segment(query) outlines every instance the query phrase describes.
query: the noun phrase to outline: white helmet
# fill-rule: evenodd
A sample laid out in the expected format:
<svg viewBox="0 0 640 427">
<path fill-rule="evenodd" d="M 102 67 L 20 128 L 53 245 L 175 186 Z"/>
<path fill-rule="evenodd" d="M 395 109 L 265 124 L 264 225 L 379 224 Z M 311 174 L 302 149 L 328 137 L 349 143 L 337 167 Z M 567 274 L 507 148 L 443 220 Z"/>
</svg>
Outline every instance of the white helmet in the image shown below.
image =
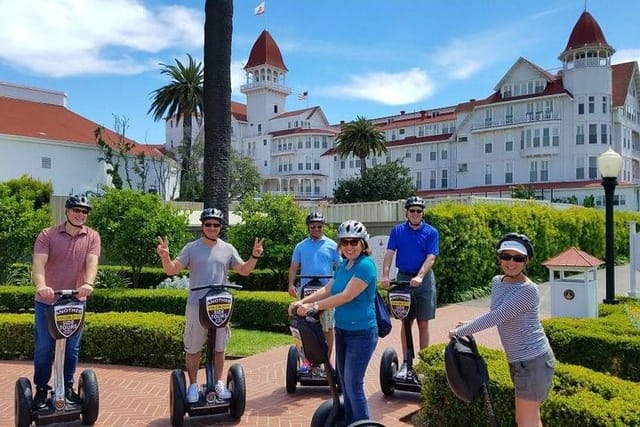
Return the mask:
<svg viewBox="0 0 640 427">
<path fill-rule="evenodd" d="M 337 236 L 339 239 L 350 238 L 356 238 L 364 240 L 366 242 L 369 238 L 366 228 L 361 222 L 354 220 L 349 220 L 342 223 L 338 228 L 337 232 Z"/>
</svg>

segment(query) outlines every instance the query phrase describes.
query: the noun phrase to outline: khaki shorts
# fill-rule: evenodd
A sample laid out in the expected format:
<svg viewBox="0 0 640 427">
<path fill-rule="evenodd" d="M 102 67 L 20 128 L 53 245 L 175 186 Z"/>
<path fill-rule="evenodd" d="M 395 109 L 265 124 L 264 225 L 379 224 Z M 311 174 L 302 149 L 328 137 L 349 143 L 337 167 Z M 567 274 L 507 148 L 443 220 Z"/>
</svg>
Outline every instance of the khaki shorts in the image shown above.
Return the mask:
<svg viewBox="0 0 640 427">
<path fill-rule="evenodd" d="M 335 312 L 335 308 L 331 308 L 321 312 L 319 315 L 319 319 L 322 327 L 323 332 L 326 332 L 335 327 L 335 320 L 334 316 Z"/>
<path fill-rule="evenodd" d="M 549 394 L 556 365 L 556 360 L 551 350 L 546 353 L 534 359 L 525 361 L 509 363 L 510 374 L 515 388 L 515 394 L 516 398 L 532 401 L 541 402 L 547 399 Z"/>
<path fill-rule="evenodd" d="M 199 315 L 199 305 L 187 305 L 185 311 L 185 329 L 183 339 L 185 352 L 190 353 L 197 353 L 202 351 L 204 344 L 207 339 L 207 332 L 209 331 L 200 324 Z M 228 324 L 223 328 L 217 328 L 215 350 L 217 352 L 224 352 L 231 336 L 231 332 Z"/>
</svg>

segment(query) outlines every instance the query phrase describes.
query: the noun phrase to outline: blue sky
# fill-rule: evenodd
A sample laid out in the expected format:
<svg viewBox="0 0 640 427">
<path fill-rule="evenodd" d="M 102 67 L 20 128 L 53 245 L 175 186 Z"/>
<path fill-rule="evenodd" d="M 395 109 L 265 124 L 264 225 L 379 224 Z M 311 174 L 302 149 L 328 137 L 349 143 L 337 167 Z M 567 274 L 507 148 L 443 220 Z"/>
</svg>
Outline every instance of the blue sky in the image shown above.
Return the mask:
<svg viewBox="0 0 640 427">
<path fill-rule="evenodd" d="M 557 70 L 561 65 L 557 58 L 565 47 L 571 30 L 585 7 L 599 23 L 610 45 L 615 48 L 614 63 L 640 59 L 640 40 L 637 19 L 640 14 L 640 0 L 540 0 L 533 2 L 510 0 L 321 0 L 266 0 L 265 15 L 253 15 L 259 0 L 235 0 L 234 5 L 232 60 L 232 99 L 243 103 L 245 99 L 238 89 L 244 82 L 243 65 L 255 40 L 263 29 L 268 29 L 280 47 L 288 71 L 286 84 L 293 89 L 287 103 L 287 110 L 319 105 L 331 123 L 351 120 L 360 115 L 370 118 L 430 108 L 442 107 L 488 96 L 513 63 L 521 56 L 546 69 Z M 151 92 L 169 82 L 159 72 L 161 63 L 174 64 L 175 58 L 185 62 L 187 53 L 202 61 L 204 1 L 200 0 L 0 0 L 0 81 L 64 92 L 68 95 L 67 105 L 73 112 L 113 129 L 114 115 L 128 120 L 127 135 L 139 142 L 164 143 L 164 124 L 153 120 L 147 113 L 151 100 Z M 296 94 L 305 91 L 309 94 L 307 101 L 298 101 Z"/>
</svg>

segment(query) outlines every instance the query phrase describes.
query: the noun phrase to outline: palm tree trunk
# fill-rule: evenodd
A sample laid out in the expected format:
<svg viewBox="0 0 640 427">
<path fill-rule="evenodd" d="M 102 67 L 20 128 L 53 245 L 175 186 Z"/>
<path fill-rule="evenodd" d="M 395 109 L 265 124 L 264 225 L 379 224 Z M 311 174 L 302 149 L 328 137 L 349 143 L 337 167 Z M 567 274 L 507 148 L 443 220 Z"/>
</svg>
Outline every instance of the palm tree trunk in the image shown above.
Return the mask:
<svg viewBox="0 0 640 427">
<path fill-rule="evenodd" d="M 206 0 L 205 6 L 204 77 L 204 109 L 205 125 L 203 202 L 205 207 L 215 207 L 221 209 L 227 219 L 229 208 L 230 162 L 231 150 L 231 84 L 230 73 L 232 30 L 233 6 L 233 0 Z"/>
<path fill-rule="evenodd" d="M 366 171 L 366 156 L 364 157 L 360 157 L 360 177 L 363 178 L 364 178 Z"/>
</svg>

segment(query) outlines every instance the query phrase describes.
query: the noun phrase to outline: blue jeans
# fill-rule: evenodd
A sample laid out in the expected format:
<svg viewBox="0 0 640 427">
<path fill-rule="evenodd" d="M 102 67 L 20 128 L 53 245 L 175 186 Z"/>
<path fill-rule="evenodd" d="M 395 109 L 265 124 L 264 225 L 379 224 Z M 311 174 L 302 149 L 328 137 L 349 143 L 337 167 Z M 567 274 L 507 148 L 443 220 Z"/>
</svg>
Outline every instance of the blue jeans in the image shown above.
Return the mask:
<svg viewBox="0 0 640 427">
<path fill-rule="evenodd" d="M 369 420 L 369 412 L 366 397 L 364 391 L 364 378 L 366 370 L 378 340 L 377 328 L 373 328 L 354 331 L 335 328 L 335 354 L 338 374 L 343 393 L 345 420 L 347 424 L 360 420 Z"/>
<path fill-rule="evenodd" d="M 35 338 L 34 361 L 34 383 L 36 387 L 47 387 L 51 376 L 55 349 L 55 340 L 49 332 L 46 315 L 46 311 L 49 305 L 39 302 L 35 302 Z M 84 330 L 82 328 L 78 334 L 67 339 L 64 364 L 64 380 L 65 384 L 72 384 L 74 381 L 74 375 L 78 363 L 81 337 Z"/>
</svg>

